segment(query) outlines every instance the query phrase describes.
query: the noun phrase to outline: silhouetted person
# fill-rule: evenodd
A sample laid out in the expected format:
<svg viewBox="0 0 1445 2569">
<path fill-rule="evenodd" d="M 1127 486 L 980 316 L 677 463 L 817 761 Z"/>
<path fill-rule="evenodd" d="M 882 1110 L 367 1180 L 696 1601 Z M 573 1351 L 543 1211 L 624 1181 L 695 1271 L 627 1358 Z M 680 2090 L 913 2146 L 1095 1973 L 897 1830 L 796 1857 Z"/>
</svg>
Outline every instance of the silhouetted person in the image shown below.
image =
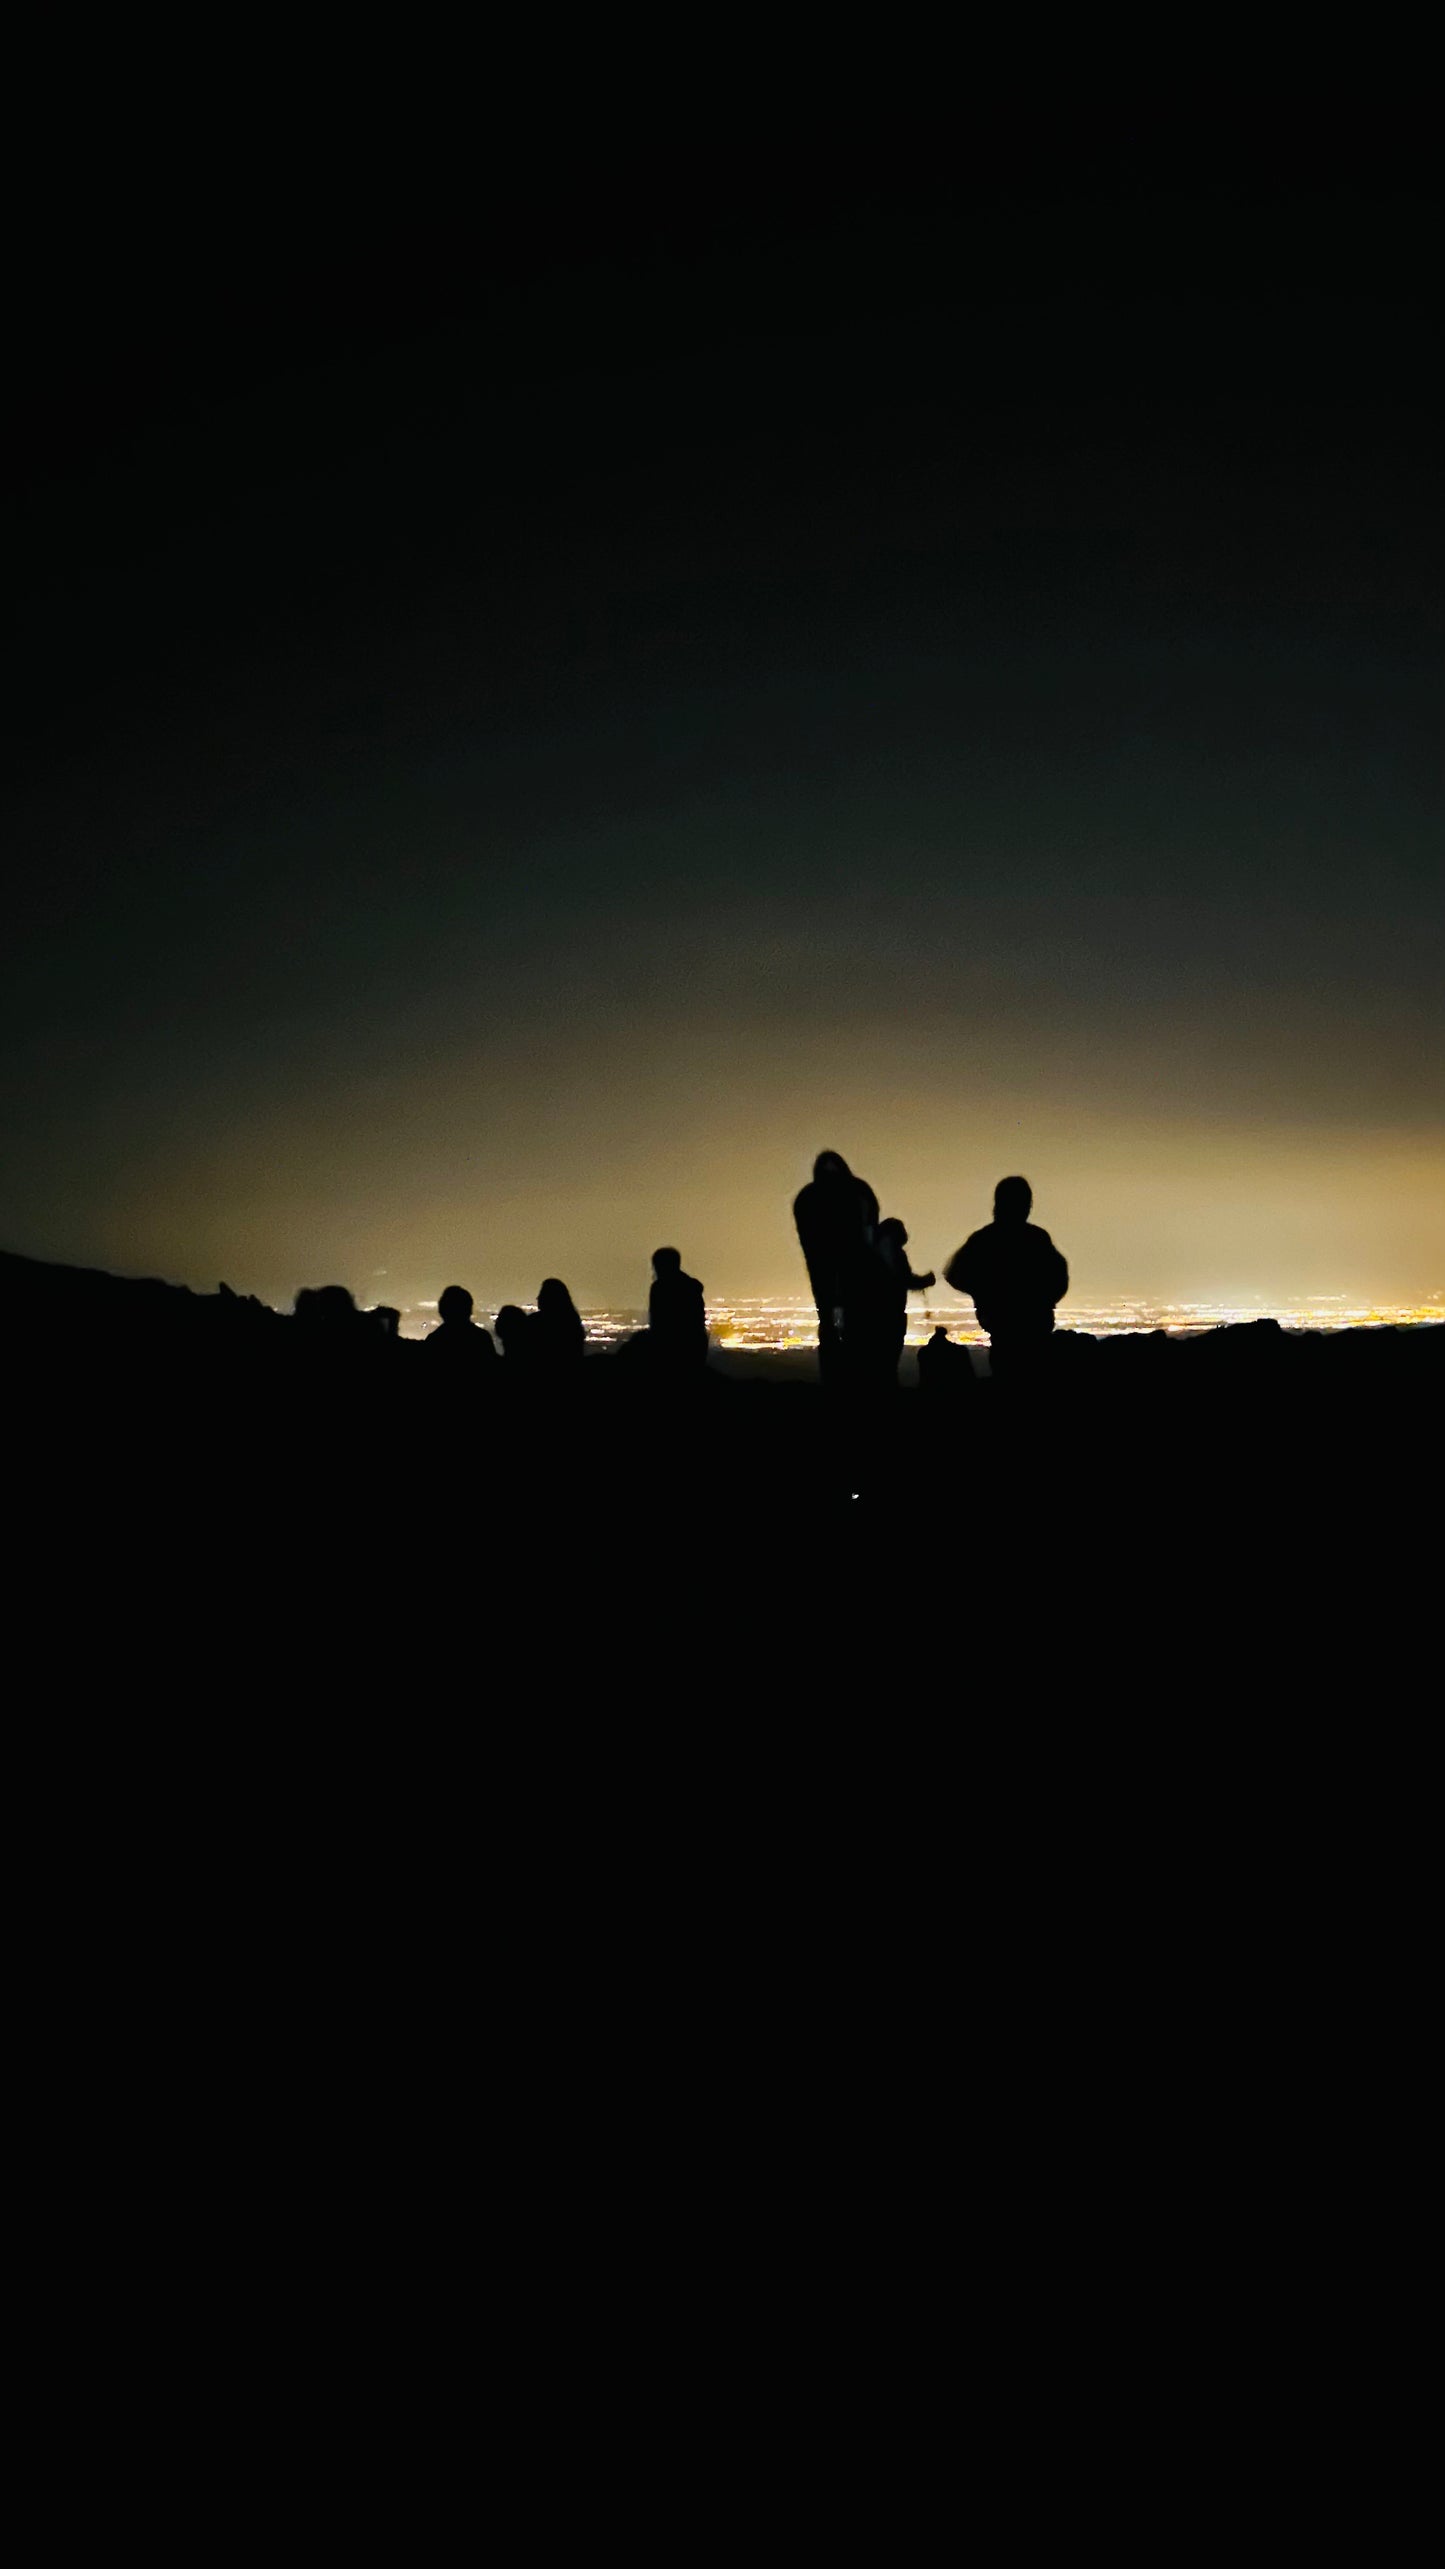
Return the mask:
<svg viewBox="0 0 1445 2569">
<path fill-rule="evenodd" d="M 536 1369 L 555 1382 L 579 1372 L 585 1349 L 585 1328 L 566 1285 L 558 1278 L 547 1278 L 540 1287 L 537 1310 L 529 1333 L 529 1354 Z"/>
<path fill-rule="evenodd" d="M 391 1369 L 389 1344 L 370 1314 L 360 1312 L 350 1291 L 339 1284 L 299 1290 L 295 1296 L 294 1325 L 289 1348 L 297 1395 L 306 1404 L 318 1404 L 327 1410 L 329 1423 L 343 1439 L 351 1430 L 360 1433 L 363 1415 L 369 1410 L 371 1393 Z"/>
<path fill-rule="evenodd" d="M 853 1365 L 874 1388 L 896 1385 L 898 1364 L 906 1334 L 908 1291 L 925 1290 L 937 1281 L 932 1271 L 915 1276 L 906 1253 L 908 1235 L 904 1224 L 895 1217 L 879 1223 L 874 1249 L 865 1269 L 853 1323 Z"/>
<path fill-rule="evenodd" d="M 837 1381 L 848 1354 L 850 1335 L 858 1337 L 860 1318 L 866 1339 L 869 1290 L 879 1212 L 876 1196 L 866 1182 L 854 1176 L 840 1153 L 822 1152 L 815 1161 L 812 1180 L 794 1200 L 793 1213 L 818 1313 L 820 1376 L 824 1382 Z"/>
<path fill-rule="evenodd" d="M 496 1352 L 490 1333 L 473 1322 L 473 1296 L 461 1285 L 452 1285 L 443 1290 L 438 1303 L 439 1326 L 425 1340 L 426 1348 L 437 1353 L 458 1373 L 472 1374 L 497 1362 Z"/>
<path fill-rule="evenodd" d="M 649 1294 L 649 1338 L 653 1362 L 668 1371 L 678 1373 L 696 1370 L 707 1361 L 707 1330 L 703 1288 L 699 1280 L 683 1271 L 680 1254 L 675 1248 L 659 1248 L 653 1255 L 654 1280 Z"/>
<path fill-rule="evenodd" d="M 993 1223 L 971 1234 L 944 1271 L 949 1285 L 972 1298 L 980 1324 L 990 1336 L 992 1370 L 1007 1375 L 1030 1369 L 1053 1331 L 1055 1306 L 1068 1290 L 1068 1266 L 1047 1232 L 1027 1220 L 1032 1204 L 1031 1188 L 1025 1178 L 1013 1176 L 1000 1180 L 995 1190 Z"/>
<path fill-rule="evenodd" d="M 509 1303 L 498 1310 L 495 1325 L 497 1338 L 500 1342 L 505 1371 L 518 1376 L 530 1371 L 534 1350 L 534 1317 L 518 1306 Z"/>
<path fill-rule="evenodd" d="M 965 1346 L 951 1339 L 945 1325 L 936 1325 L 929 1339 L 919 1351 L 918 1365 L 920 1390 L 932 1401 L 942 1397 L 951 1399 L 972 1389 L 975 1380 L 972 1363 Z"/>
<path fill-rule="evenodd" d="M 894 1376 L 906 1335 L 907 1297 L 910 1291 L 928 1291 L 937 1281 L 934 1270 L 915 1275 L 907 1255 L 908 1232 L 898 1217 L 890 1217 L 879 1223 L 875 1253 L 882 1280 L 880 1306 L 887 1317 L 888 1339 Z"/>
<path fill-rule="evenodd" d="M 374 1356 L 383 1343 L 383 1336 L 370 1314 L 361 1314 L 349 1289 L 338 1285 L 299 1289 L 294 1299 L 294 1315 L 298 1328 L 298 1341 L 308 1364 L 334 1374 L 338 1367 L 347 1368 L 361 1357 Z"/>
<path fill-rule="evenodd" d="M 297 1291 L 294 1302 L 294 1316 L 313 1340 L 335 1344 L 340 1340 L 355 1339 L 357 1323 L 361 1320 L 351 1291 L 339 1285 L 329 1285 L 321 1288 L 303 1288 Z"/>
</svg>

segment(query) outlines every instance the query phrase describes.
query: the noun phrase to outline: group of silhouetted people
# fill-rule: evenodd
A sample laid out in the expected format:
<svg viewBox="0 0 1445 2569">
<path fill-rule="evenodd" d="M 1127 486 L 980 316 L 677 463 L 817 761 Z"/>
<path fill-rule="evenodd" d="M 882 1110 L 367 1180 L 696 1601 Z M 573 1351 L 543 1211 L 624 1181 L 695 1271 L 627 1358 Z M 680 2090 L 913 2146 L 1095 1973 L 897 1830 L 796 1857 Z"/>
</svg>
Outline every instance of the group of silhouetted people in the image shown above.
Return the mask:
<svg viewBox="0 0 1445 2569">
<path fill-rule="evenodd" d="M 822 1152 L 792 1208 L 818 1314 L 820 1376 L 825 1386 L 859 1392 L 894 1387 L 906 1335 L 908 1295 L 934 1287 L 935 1271 L 914 1272 L 908 1253 L 909 1232 L 899 1217 L 881 1218 L 877 1196 L 837 1152 Z M 1047 1233 L 1029 1220 L 1033 1195 L 1026 1179 L 1010 1175 L 997 1183 L 992 1222 L 973 1232 L 943 1270 L 948 1284 L 969 1297 L 990 1340 L 993 1371 L 1004 1379 L 1026 1377 L 1053 1330 L 1055 1306 L 1068 1289 L 1068 1269 Z M 473 1296 L 462 1284 L 449 1285 L 438 1300 L 438 1325 L 425 1342 L 440 1380 L 446 1368 L 458 1383 L 503 1377 L 559 1387 L 576 1380 L 587 1348 L 585 1325 L 564 1281 L 545 1279 L 532 1312 L 508 1303 L 497 1311 L 494 1335 L 475 1321 Z M 660 1381 L 676 1382 L 698 1373 L 707 1361 L 708 1337 L 703 1285 L 684 1270 L 676 1247 L 654 1251 L 647 1324 L 622 1350 Z M 341 1349 L 364 1319 L 371 1334 L 397 1335 L 400 1314 L 390 1309 L 361 1315 L 344 1287 L 298 1292 L 295 1313 L 316 1351 Z M 920 1380 L 929 1385 L 963 1381 L 964 1351 L 938 1326 L 920 1357 Z"/>
<path fill-rule="evenodd" d="M 494 1322 L 501 1355 L 490 1332 L 475 1322 L 473 1295 L 462 1285 L 447 1286 L 438 1301 L 438 1326 L 424 1342 L 434 1361 L 449 1368 L 459 1382 L 499 1373 L 504 1366 L 512 1376 L 564 1383 L 581 1364 L 585 1351 L 585 1326 L 565 1283 L 553 1277 L 543 1281 L 534 1312 L 511 1303 L 500 1307 Z"/>
<path fill-rule="evenodd" d="M 460 1382 L 507 1370 L 512 1378 L 560 1386 L 574 1379 L 586 1351 L 585 1326 L 565 1283 L 551 1277 L 542 1283 L 534 1312 L 510 1303 L 499 1308 L 495 1322 L 496 1344 L 491 1333 L 475 1322 L 473 1295 L 462 1285 L 447 1286 L 438 1301 L 438 1326 L 423 1343 Z M 702 1283 L 684 1271 L 679 1250 L 665 1246 L 654 1253 L 648 1327 L 630 1342 L 627 1352 L 645 1360 L 655 1374 L 672 1379 L 698 1370 L 706 1361 L 708 1336 Z"/>
<path fill-rule="evenodd" d="M 933 1270 L 915 1275 L 907 1254 L 908 1232 L 897 1217 L 880 1218 L 877 1196 L 837 1152 L 823 1152 L 815 1161 L 812 1179 L 795 1198 L 794 1217 L 818 1312 L 820 1374 L 825 1383 L 862 1389 L 896 1385 L 910 1291 L 927 1291 L 937 1281 Z M 995 1187 L 993 1222 L 972 1233 L 943 1270 L 948 1284 L 973 1299 L 979 1323 L 989 1336 L 993 1371 L 1005 1379 L 1027 1376 L 1054 1327 L 1054 1308 L 1068 1290 L 1068 1267 L 1047 1232 L 1029 1221 L 1033 1195 L 1026 1179 L 1009 1175 Z M 940 1327 L 920 1359 L 923 1380 L 942 1379 L 951 1341 Z"/>
</svg>

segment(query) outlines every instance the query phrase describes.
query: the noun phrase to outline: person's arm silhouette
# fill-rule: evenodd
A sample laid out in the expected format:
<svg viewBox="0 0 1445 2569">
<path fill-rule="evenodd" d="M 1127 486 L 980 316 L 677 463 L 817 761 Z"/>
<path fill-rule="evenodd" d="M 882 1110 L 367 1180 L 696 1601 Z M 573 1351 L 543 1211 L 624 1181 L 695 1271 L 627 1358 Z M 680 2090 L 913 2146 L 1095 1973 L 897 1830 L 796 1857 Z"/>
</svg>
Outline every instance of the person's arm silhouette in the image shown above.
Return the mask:
<svg viewBox="0 0 1445 2569">
<path fill-rule="evenodd" d="M 976 1270 L 972 1255 L 974 1241 L 972 1235 L 954 1254 L 944 1269 L 945 1282 L 962 1294 L 972 1297 Z"/>
</svg>

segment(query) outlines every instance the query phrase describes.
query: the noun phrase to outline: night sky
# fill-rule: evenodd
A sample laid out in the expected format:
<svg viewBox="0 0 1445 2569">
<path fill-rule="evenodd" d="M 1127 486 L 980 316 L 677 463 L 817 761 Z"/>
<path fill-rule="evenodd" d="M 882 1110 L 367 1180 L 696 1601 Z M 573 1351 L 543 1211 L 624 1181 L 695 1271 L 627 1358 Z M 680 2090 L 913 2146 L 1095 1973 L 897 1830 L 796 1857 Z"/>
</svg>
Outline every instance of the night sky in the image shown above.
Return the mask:
<svg viewBox="0 0 1445 2569">
<path fill-rule="evenodd" d="M 5 830 L 14 869 L 0 982 L 0 1246 L 288 1301 L 304 1282 L 409 1304 L 460 1278 L 486 1309 L 561 1273 L 583 1305 L 639 1302 L 662 1240 L 719 1294 L 806 1289 L 789 1207 L 819 1148 L 841 1149 L 910 1227 L 915 1262 L 941 1265 L 1015 1168 L 1071 1261 L 1076 1296 L 1418 1298 L 1445 1287 L 1445 903 L 1442 899 L 1441 495 L 1429 209 L 1412 198 L 972 192 L 836 178 L 757 189 L 720 161 L 659 182 L 513 168 L 449 207 L 340 206 L 284 234 L 242 201 L 177 224 L 79 210 L 12 314 L 23 460 L 9 585 L 22 636 Z"/>
</svg>

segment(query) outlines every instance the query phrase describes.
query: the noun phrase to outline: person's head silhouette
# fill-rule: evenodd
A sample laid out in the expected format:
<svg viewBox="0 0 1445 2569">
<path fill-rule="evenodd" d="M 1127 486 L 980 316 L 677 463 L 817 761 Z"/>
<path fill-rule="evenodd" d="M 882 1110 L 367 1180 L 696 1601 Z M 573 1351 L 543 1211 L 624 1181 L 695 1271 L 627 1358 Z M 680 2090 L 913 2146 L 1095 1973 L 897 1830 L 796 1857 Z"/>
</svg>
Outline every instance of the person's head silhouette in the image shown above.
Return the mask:
<svg viewBox="0 0 1445 2569">
<path fill-rule="evenodd" d="M 470 1323 L 474 1306 L 471 1292 L 459 1285 L 450 1285 L 442 1292 L 437 1306 L 440 1321 L 446 1325 L 465 1327 Z"/>
<path fill-rule="evenodd" d="M 528 1316 L 521 1307 L 509 1304 L 500 1308 L 496 1317 L 496 1333 L 502 1343 L 504 1352 L 520 1346 L 528 1325 Z"/>
<path fill-rule="evenodd" d="M 560 1279 L 553 1277 L 544 1280 L 538 1292 L 536 1316 L 528 1333 L 532 1354 L 553 1370 L 559 1365 L 569 1371 L 573 1360 L 580 1360 L 585 1351 L 586 1333 L 585 1326 L 566 1284 Z"/>
<path fill-rule="evenodd" d="M 1027 1222 L 1032 1205 L 1032 1192 L 1028 1181 L 1020 1175 L 1004 1177 L 997 1183 L 994 1194 L 994 1221 L 1001 1224 L 1023 1224 Z"/>
<path fill-rule="evenodd" d="M 886 1241 L 890 1242 L 900 1250 L 906 1246 L 909 1236 L 902 1220 L 897 1217 L 888 1217 L 878 1225 L 878 1237 L 880 1244 Z"/>
<path fill-rule="evenodd" d="M 851 1178 L 851 1170 L 842 1155 L 833 1151 L 823 1151 L 816 1157 L 813 1169 L 814 1181 L 828 1183 Z"/>
<path fill-rule="evenodd" d="M 659 1278 L 677 1274 L 681 1269 L 681 1254 L 676 1248 L 664 1247 L 654 1251 L 652 1258 L 653 1273 Z"/>
</svg>

